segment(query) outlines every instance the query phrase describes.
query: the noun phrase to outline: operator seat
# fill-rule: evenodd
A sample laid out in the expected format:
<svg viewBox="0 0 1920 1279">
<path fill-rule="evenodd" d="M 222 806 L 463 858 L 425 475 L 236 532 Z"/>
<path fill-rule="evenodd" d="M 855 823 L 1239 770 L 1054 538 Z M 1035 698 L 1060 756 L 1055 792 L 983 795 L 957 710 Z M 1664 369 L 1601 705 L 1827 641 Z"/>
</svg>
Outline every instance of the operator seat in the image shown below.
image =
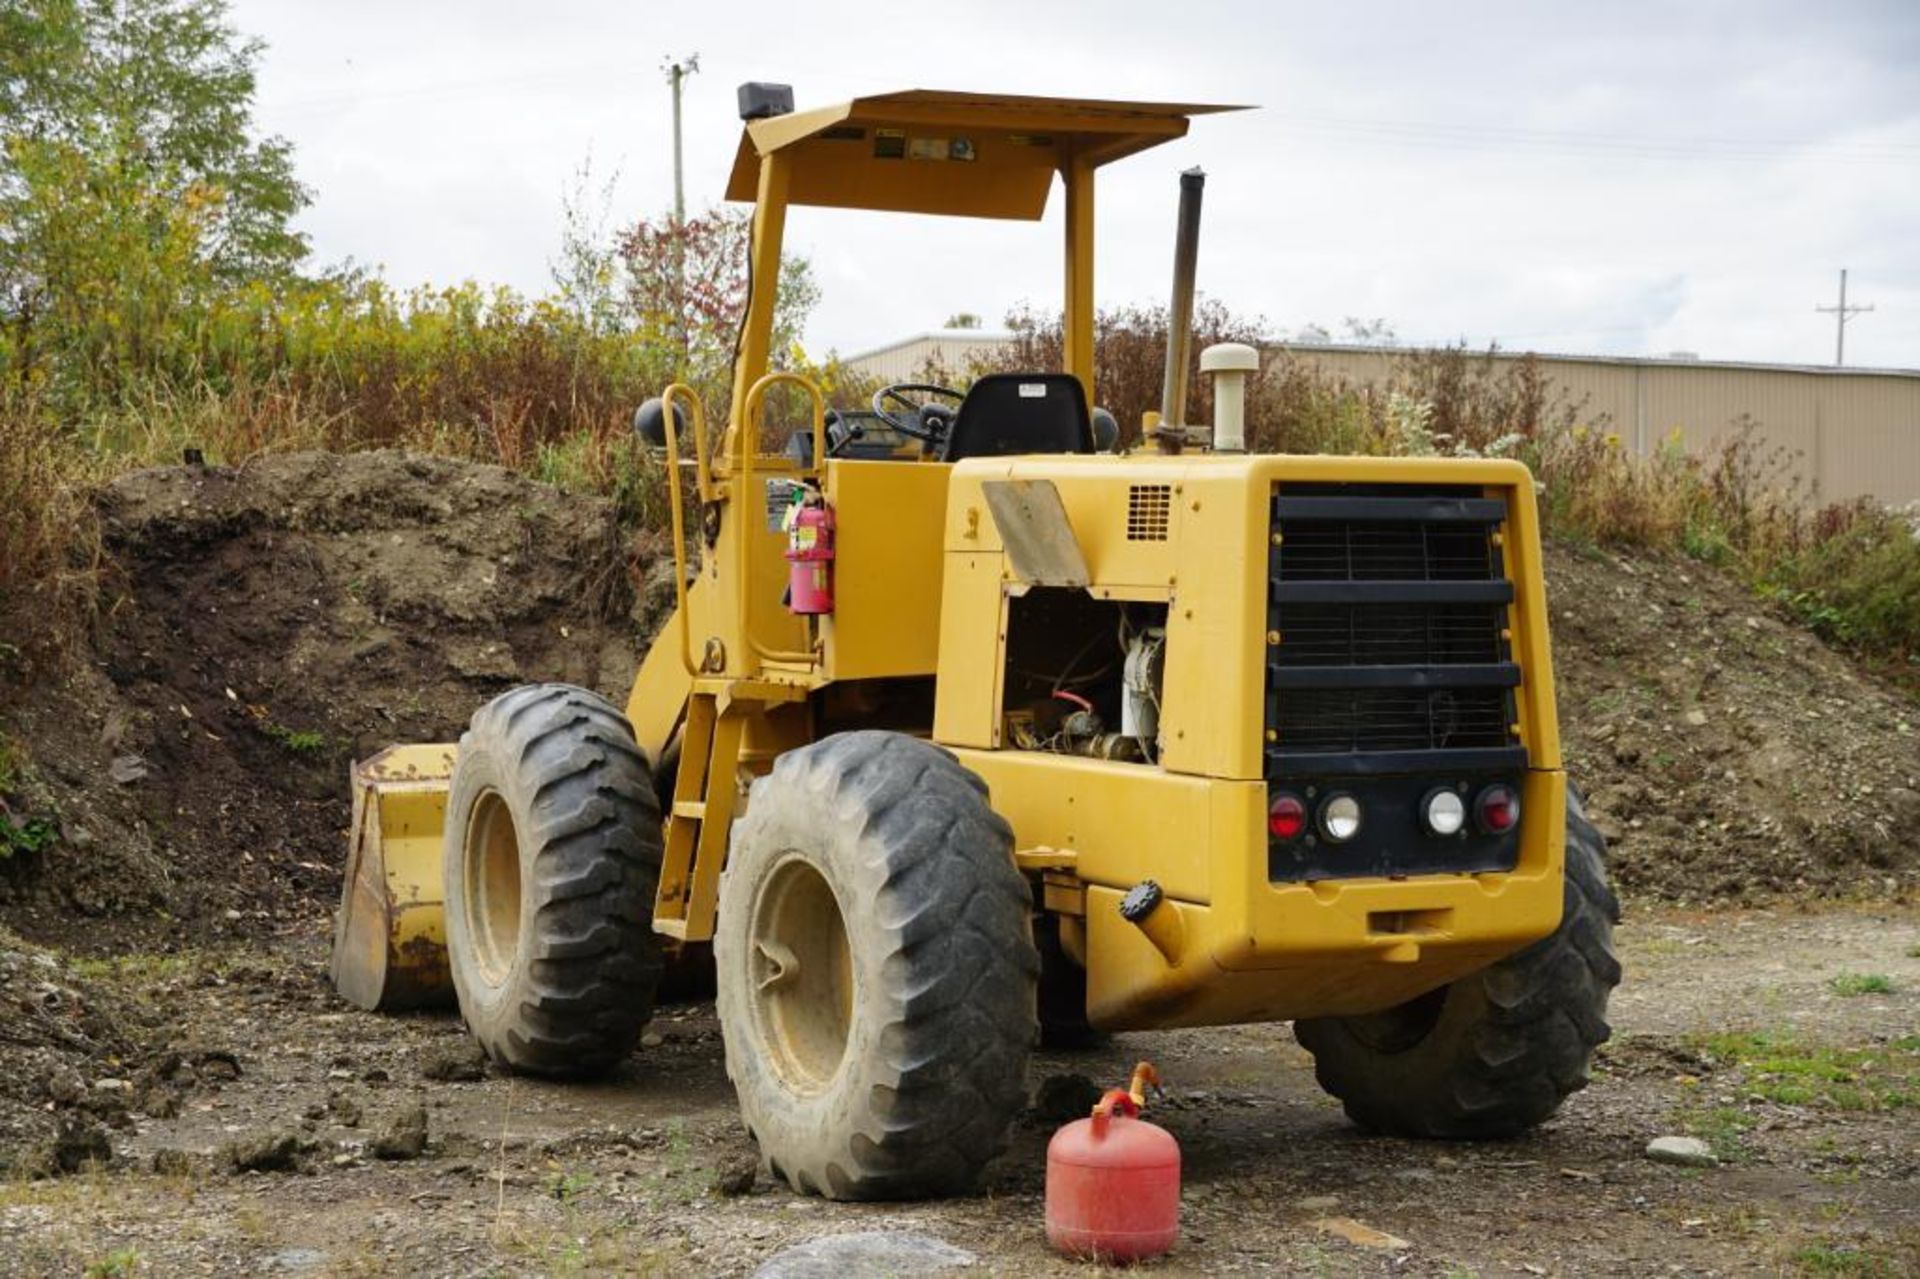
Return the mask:
<svg viewBox="0 0 1920 1279">
<path fill-rule="evenodd" d="M 1095 452 L 1095 437 L 1083 388 L 1078 378 L 1063 373 L 1004 373 L 982 376 L 972 384 L 960 406 L 946 438 L 942 460 L 953 462 L 969 457 Z"/>
</svg>

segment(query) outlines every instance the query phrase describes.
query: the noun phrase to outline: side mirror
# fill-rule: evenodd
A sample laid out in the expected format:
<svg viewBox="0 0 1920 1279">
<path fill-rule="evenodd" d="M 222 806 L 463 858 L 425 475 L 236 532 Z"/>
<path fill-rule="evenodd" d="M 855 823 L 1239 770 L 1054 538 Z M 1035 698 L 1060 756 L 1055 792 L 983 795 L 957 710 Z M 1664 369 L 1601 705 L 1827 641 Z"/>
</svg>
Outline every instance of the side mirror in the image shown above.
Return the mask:
<svg viewBox="0 0 1920 1279">
<path fill-rule="evenodd" d="M 1119 439 L 1119 428 L 1116 418 L 1105 408 L 1096 406 L 1090 411 L 1091 423 L 1097 452 L 1107 453 L 1116 451 Z"/>
<path fill-rule="evenodd" d="M 632 421 L 632 428 L 641 440 L 653 448 L 664 450 L 668 445 L 663 400 L 657 396 L 645 401 L 635 410 Z"/>
</svg>

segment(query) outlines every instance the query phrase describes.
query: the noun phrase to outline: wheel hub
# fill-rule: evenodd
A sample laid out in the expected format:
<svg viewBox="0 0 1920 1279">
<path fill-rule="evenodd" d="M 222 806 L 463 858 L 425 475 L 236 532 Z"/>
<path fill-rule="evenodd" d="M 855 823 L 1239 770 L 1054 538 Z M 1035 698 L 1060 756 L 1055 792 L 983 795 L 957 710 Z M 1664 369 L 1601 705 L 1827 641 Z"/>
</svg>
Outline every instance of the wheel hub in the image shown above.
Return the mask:
<svg viewBox="0 0 1920 1279">
<path fill-rule="evenodd" d="M 518 951 L 521 905 L 520 848 L 508 804 L 498 792 L 490 789 L 483 793 L 472 807 L 467 838 L 464 891 L 473 933 L 473 949 L 482 975 L 489 985 L 498 986 L 506 980 Z"/>
<path fill-rule="evenodd" d="M 753 914 L 749 976 L 757 1028 L 772 1064 L 789 1087 L 806 1094 L 822 1091 L 830 1083 L 845 1057 L 853 1005 L 854 979 L 845 921 L 832 887 L 816 868 L 795 854 L 776 867 L 761 889 Z"/>
</svg>

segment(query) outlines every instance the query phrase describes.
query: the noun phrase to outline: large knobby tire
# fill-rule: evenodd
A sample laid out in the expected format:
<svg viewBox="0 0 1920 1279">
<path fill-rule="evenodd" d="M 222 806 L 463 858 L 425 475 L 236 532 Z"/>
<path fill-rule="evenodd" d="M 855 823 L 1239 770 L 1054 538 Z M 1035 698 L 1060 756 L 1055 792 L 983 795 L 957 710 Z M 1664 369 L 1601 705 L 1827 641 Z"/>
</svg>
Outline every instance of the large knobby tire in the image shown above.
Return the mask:
<svg viewBox="0 0 1920 1279">
<path fill-rule="evenodd" d="M 860 730 L 784 754 L 751 791 L 747 812 L 734 826 L 715 936 L 717 995 L 728 1072 L 767 1169 L 797 1189 L 837 1199 L 897 1199 L 965 1192 L 1005 1142 L 1008 1127 L 1026 1105 L 1025 1068 L 1036 1029 L 1035 991 L 1039 962 L 1030 931 L 1031 896 L 1013 858 L 1011 830 L 989 807 L 984 784 L 942 749 L 900 734 Z"/>
<path fill-rule="evenodd" d="M 582 1076 L 605 1072 L 630 1054 L 651 1012 L 662 961 L 650 921 L 662 852 L 660 815 L 647 765 L 622 714 L 601 696 L 569 685 L 543 684 L 514 688 L 478 710 L 460 741 L 447 808 L 443 846 L 446 930 L 451 971 L 464 1021 L 490 1058 L 508 1070 L 554 1076 Z"/>
<path fill-rule="evenodd" d="M 1297 1040 L 1314 1056 L 1318 1083 L 1342 1102 L 1349 1117 L 1363 1127 L 1390 1135 L 1452 1139 L 1510 1138 L 1548 1119 L 1569 1095 L 1587 1085 L 1590 1056 L 1610 1035 L 1606 1012 L 1609 995 L 1622 974 L 1611 940 L 1620 907 L 1607 881 L 1603 840 L 1570 792 L 1568 801 L 1564 914 L 1555 933 L 1503 961 L 1383 1014 L 1303 1020 L 1294 1026 Z"/>
</svg>

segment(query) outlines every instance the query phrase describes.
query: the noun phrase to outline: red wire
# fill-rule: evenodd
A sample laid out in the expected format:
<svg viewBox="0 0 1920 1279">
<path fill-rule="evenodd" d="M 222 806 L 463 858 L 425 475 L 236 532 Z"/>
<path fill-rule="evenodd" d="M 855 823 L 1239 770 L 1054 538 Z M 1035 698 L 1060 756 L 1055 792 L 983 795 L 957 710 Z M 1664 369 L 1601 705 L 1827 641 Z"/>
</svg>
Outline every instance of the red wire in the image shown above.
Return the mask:
<svg viewBox="0 0 1920 1279">
<path fill-rule="evenodd" d="M 1087 698 L 1072 692 L 1064 690 L 1057 690 L 1052 693 L 1052 697 L 1073 703 L 1088 712 L 1094 712 L 1094 706 Z"/>
</svg>

